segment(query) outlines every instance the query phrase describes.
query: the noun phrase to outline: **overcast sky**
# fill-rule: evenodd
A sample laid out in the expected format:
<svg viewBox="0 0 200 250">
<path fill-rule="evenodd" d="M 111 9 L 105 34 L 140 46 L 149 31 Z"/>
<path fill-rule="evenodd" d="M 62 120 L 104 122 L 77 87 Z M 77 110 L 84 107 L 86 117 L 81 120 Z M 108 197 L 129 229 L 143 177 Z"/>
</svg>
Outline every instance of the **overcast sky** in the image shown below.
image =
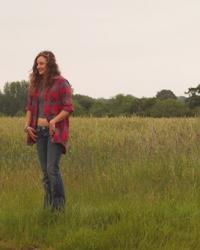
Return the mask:
<svg viewBox="0 0 200 250">
<path fill-rule="evenodd" d="M 190 86 L 195 86 L 200 83 L 200 0 L 91 0 L 16 0 L 0 0 L 0 88 L 2 89 L 5 82 L 27 80 L 35 57 L 42 50 L 51 50 L 55 55 L 63 76 L 68 79 L 76 93 L 97 97 L 109 98 L 119 93 L 128 94 L 138 97 L 148 97 L 155 96 L 160 89 L 171 89 L 177 96 L 184 95 Z"/>
</svg>

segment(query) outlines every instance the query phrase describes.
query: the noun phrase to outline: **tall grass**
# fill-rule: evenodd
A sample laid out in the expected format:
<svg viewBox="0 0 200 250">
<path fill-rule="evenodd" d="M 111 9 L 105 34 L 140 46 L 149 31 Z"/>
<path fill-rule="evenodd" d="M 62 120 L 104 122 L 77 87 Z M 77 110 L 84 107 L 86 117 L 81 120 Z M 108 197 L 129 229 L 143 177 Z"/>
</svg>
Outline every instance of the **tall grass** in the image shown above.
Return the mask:
<svg viewBox="0 0 200 250">
<path fill-rule="evenodd" d="M 42 208 L 43 191 L 41 181 L 42 177 L 35 146 L 27 146 L 25 136 L 23 132 L 24 118 L 9 118 L 1 117 L 0 122 L 0 249 L 6 250 L 11 249 L 74 250 L 82 249 L 86 250 L 131 249 L 200 249 L 200 120 L 196 118 L 163 119 L 143 118 L 72 118 L 71 122 L 68 152 L 61 160 L 61 169 L 66 191 L 67 201 L 65 214 L 53 214 L 49 211 Z"/>
</svg>

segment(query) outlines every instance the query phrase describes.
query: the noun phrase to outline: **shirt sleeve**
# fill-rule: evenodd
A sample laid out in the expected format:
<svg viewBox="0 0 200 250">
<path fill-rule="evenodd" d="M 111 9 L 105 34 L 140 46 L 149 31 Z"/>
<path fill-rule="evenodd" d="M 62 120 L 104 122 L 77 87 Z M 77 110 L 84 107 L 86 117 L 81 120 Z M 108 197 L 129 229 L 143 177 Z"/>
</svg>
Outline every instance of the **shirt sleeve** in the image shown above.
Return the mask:
<svg viewBox="0 0 200 250">
<path fill-rule="evenodd" d="M 25 107 L 25 111 L 29 111 L 27 110 L 32 111 L 32 95 L 30 94 L 30 90 L 28 90 L 27 98 Z"/>
<path fill-rule="evenodd" d="M 61 82 L 60 89 L 60 95 L 62 107 L 62 110 L 64 110 L 70 113 L 71 113 L 75 110 L 74 109 L 72 101 L 72 89 L 68 81 L 66 79 L 62 84 Z"/>
</svg>

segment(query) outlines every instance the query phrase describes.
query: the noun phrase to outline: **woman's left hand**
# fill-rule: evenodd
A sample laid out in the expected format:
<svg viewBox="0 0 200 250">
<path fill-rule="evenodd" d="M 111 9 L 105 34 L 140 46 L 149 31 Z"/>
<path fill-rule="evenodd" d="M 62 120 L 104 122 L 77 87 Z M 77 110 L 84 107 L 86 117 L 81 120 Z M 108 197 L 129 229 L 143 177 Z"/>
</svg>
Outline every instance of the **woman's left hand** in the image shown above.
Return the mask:
<svg viewBox="0 0 200 250">
<path fill-rule="evenodd" d="M 50 136 L 53 136 L 55 133 L 56 128 L 55 124 L 56 124 L 54 120 L 52 120 L 54 119 L 50 120 L 49 125 L 49 130 Z"/>
</svg>

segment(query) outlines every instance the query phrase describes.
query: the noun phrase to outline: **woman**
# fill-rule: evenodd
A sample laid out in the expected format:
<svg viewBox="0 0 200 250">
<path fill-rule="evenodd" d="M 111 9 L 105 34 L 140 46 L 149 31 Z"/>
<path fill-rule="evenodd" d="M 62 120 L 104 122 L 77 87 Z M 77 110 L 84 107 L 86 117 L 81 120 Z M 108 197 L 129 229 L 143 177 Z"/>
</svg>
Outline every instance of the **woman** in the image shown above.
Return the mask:
<svg viewBox="0 0 200 250">
<path fill-rule="evenodd" d="M 49 51 L 43 51 L 36 56 L 30 76 L 30 84 L 28 92 L 26 108 L 26 121 L 24 130 L 27 134 L 27 144 L 32 145 L 36 143 L 39 160 L 42 170 L 43 175 L 44 197 L 44 208 L 50 207 L 54 211 L 64 211 L 65 201 L 65 194 L 64 187 L 59 167 L 61 155 L 66 153 L 66 147 L 69 134 L 69 116 L 72 111 L 73 113 L 72 96 L 72 90 L 68 81 L 61 76 L 54 54 Z"/>
</svg>

